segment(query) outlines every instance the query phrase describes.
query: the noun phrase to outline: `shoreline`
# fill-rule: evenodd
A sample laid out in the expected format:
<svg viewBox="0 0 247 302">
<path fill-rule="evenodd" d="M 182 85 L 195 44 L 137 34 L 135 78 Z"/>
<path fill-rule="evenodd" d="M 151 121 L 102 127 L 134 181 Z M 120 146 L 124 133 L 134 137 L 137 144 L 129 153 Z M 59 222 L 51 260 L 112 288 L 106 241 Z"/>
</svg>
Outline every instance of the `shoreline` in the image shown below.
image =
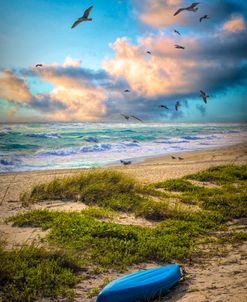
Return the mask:
<svg viewBox="0 0 247 302">
<path fill-rule="evenodd" d="M 96 168 L 67 169 L 47 170 L 20 172 L 14 172 L 0 173 L 0 205 L 10 201 L 19 201 L 19 197 L 22 192 L 28 190 L 34 185 L 50 181 L 55 177 L 66 177 L 81 173 L 90 173 L 90 171 L 97 171 L 113 170 L 122 172 L 144 184 L 152 183 L 167 179 L 178 178 L 216 166 L 236 163 L 237 164 L 247 164 L 247 142 L 244 143 L 225 147 L 188 152 L 180 152 L 175 155 L 185 158 L 182 160 L 173 160 L 170 155 L 160 156 L 162 157 L 149 158 L 141 162 L 132 164 L 127 166 L 115 166 Z"/>
<path fill-rule="evenodd" d="M 156 155 L 144 156 L 133 158 L 126 158 L 129 160 L 133 161 L 132 164 L 123 168 L 127 169 L 132 166 L 132 167 L 150 163 L 162 162 L 171 158 L 171 155 L 174 155 L 175 157 L 180 156 L 189 155 L 187 156 L 194 155 L 215 152 L 222 150 L 226 150 L 245 147 L 247 152 L 247 141 L 245 142 L 215 147 L 210 147 L 203 149 L 196 150 L 190 151 L 192 150 L 177 152 L 172 152 L 168 154 L 160 155 Z M 40 174 L 53 174 L 58 175 L 56 174 L 76 173 L 79 171 L 88 171 L 98 169 L 102 169 L 104 170 L 109 168 L 111 169 L 113 168 L 118 169 L 124 167 L 119 163 L 111 163 L 101 166 L 92 167 L 84 168 L 86 167 L 78 168 L 65 168 L 67 169 L 62 168 L 37 170 L 19 171 L 7 172 L 0 172 L 0 177 L 9 175 L 26 174 L 33 174 L 31 173 Z"/>
</svg>

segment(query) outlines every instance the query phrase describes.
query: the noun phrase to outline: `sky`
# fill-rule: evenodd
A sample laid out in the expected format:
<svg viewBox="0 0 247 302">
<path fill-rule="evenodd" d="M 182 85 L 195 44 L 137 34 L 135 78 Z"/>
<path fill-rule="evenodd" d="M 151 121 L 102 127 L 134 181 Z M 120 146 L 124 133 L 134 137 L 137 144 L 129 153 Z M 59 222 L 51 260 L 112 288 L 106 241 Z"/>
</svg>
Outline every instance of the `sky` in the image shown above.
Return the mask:
<svg viewBox="0 0 247 302">
<path fill-rule="evenodd" d="M 0 17 L 0 122 L 121 122 L 123 118 L 120 114 L 135 115 L 147 122 L 247 122 L 247 2 L 240 0 L 201 0 L 196 12 L 183 11 L 174 17 L 178 8 L 189 6 L 193 1 L 177 0 L 26 0 L 0 1 L 1 6 Z M 89 16 L 94 20 L 81 23 L 71 30 L 71 26 L 90 5 L 94 6 Z M 201 89 L 209 96 L 206 105 L 200 96 Z M 175 49 L 174 44 L 182 45 L 186 49 Z M 182 106 L 175 111 L 175 104 L 178 100 Z M 203 15 L 208 15 L 210 19 L 199 21 Z M 162 104 L 167 106 L 169 110 L 160 108 Z M 43 67 L 35 67 L 39 62 Z M 181 35 L 174 32 L 175 28 Z"/>
</svg>

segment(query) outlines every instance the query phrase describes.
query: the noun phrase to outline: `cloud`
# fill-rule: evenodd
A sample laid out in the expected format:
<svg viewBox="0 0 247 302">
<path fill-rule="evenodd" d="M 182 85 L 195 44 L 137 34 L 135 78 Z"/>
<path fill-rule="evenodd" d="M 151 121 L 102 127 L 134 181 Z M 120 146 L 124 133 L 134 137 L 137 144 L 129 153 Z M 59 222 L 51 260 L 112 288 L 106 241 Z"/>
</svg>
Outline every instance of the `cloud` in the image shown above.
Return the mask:
<svg viewBox="0 0 247 302">
<path fill-rule="evenodd" d="M 0 76 L 0 98 L 2 98 L 9 101 L 14 101 L 18 103 L 28 103 L 32 98 L 32 96 L 26 83 L 24 79 L 22 78 L 18 78 L 14 75 L 12 71 L 8 70 L 4 70 Z"/>
<path fill-rule="evenodd" d="M 223 89 L 229 85 L 232 86 L 246 80 L 246 76 L 247 66 L 245 62 L 247 50 L 247 45 L 244 41 L 245 37 L 237 35 L 230 36 L 225 39 L 221 35 L 221 31 L 217 32 L 202 38 L 198 36 L 181 38 L 180 44 L 185 46 L 186 50 L 178 50 L 174 48 L 174 39 L 161 33 L 156 36 L 148 37 L 140 39 L 136 45 L 131 44 L 126 38 L 118 39 L 112 46 L 116 56 L 103 62 L 103 68 L 112 76 L 116 78 L 125 78 L 134 96 L 147 98 L 151 101 L 161 96 L 166 97 L 170 97 L 178 95 L 185 97 L 197 94 L 200 89 L 210 90 L 213 89 Z M 152 56 L 146 55 L 146 50 L 152 50 Z"/>
<path fill-rule="evenodd" d="M 203 31 L 206 23 L 207 30 L 216 26 L 216 24 L 223 22 L 233 13 L 240 13 L 243 9 L 244 3 L 238 3 L 231 0 L 223 1 L 219 0 L 200 2 L 198 6 L 198 10 L 196 13 L 184 11 L 176 16 L 173 15 L 177 9 L 181 7 L 186 7 L 190 5 L 193 1 L 173 0 L 145 0 L 141 1 L 137 0 L 132 0 L 133 6 L 137 16 L 142 24 L 157 29 L 161 29 L 166 28 L 172 26 L 191 26 L 190 30 L 197 31 Z M 205 22 L 199 23 L 199 17 L 207 13 L 210 17 L 210 22 Z"/>
<path fill-rule="evenodd" d="M 193 68 L 194 64 L 195 64 L 193 60 L 183 60 L 183 55 L 181 59 L 179 51 L 174 48 L 174 41 L 170 38 L 161 35 L 154 38 L 144 38 L 140 40 L 138 45 L 133 45 L 128 42 L 126 38 L 118 39 L 116 41 L 112 46 L 115 53 L 115 57 L 104 62 L 103 67 L 110 75 L 118 79 L 122 78 L 126 79 L 132 92 L 139 96 L 143 96 L 152 98 L 161 95 L 166 95 L 180 93 L 191 93 L 191 78 L 182 70 Z M 151 49 L 153 54 L 151 57 L 146 55 L 146 50 Z M 193 39 L 188 39 L 187 44 L 192 46 L 194 43 Z"/>
<path fill-rule="evenodd" d="M 96 72 L 84 69 L 79 66 L 79 62 L 67 57 L 63 65 L 54 64 L 50 65 L 45 65 L 41 68 L 37 69 L 32 67 L 28 70 L 22 70 L 22 74 L 26 76 L 34 76 L 43 81 L 53 84 L 52 90 L 47 93 L 31 94 L 25 82 L 9 71 L 5 71 L 1 81 L 2 91 L 1 97 L 11 102 L 18 102 L 23 105 L 27 105 L 40 113 L 43 113 L 48 120 L 61 121 L 94 121 L 104 116 L 107 112 L 107 108 L 105 104 L 107 97 L 106 90 L 96 83 L 105 80 L 106 77 L 103 71 Z"/>
<path fill-rule="evenodd" d="M 246 29 L 246 26 L 244 18 L 241 16 L 232 16 L 230 20 L 226 21 L 223 26 L 223 29 L 230 32 L 240 32 Z"/>
</svg>

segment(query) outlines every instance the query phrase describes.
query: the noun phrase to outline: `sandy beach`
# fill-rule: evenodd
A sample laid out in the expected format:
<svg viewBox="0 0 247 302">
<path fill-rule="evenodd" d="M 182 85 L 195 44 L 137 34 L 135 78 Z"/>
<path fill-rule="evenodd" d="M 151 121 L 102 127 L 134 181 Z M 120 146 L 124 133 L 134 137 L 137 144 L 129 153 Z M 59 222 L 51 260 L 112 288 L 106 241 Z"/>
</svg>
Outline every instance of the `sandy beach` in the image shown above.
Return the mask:
<svg viewBox="0 0 247 302">
<path fill-rule="evenodd" d="M 243 242 L 236 245 L 229 245 L 222 247 L 211 244 L 203 244 L 195 253 L 192 261 L 185 264 L 186 276 L 186 280 L 175 287 L 175 289 L 161 301 L 181 301 L 200 302 L 213 301 L 217 302 L 224 301 L 235 301 L 242 302 L 247 301 L 247 244 Z M 38 229 L 12 227 L 11 224 L 7 224 L 3 221 L 8 217 L 22 211 L 26 211 L 32 208 L 48 208 L 52 210 L 73 211 L 79 211 L 86 207 L 84 204 L 74 201 L 68 202 L 46 202 L 32 205 L 28 208 L 23 208 L 19 199 L 21 193 L 29 189 L 35 184 L 46 182 L 56 177 L 60 177 L 67 176 L 82 172 L 87 173 L 88 169 L 83 169 L 73 170 L 68 170 L 36 171 L 35 172 L 9 173 L 0 174 L 0 203 L 1 207 L 0 216 L 0 229 L 9 248 L 31 242 L 45 236 L 47 232 L 43 232 Z M 242 143 L 237 145 L 224 147 L 216 149 L 175 154 L 183 159 L 173 159 L 169 156 L 147 159 L 142 162 L 127 166 L 121 166 L 102 168 L 97 168 L 99 171 L 107 169 L 121 171 L 133 177 L 142 183 L 146 184 L 168 179 L 177 178 L 215 166 L 229 164 L 247 164 L 247 143 Z M 96 300 L 93 298 L 87 298 L 85 292 L 89 289 L 101 284 L 102 278 L 107 276 L 102 276 L 101 279 L 90 278 L 78 284 L 76 288 L 76 301 L 92 302 Z M 150 224 L 144 219 L 137 219 L 128 215 L 122 215 L 120 223 L 144 225 L 148 226 Z M 229 230 L 246 230 L 246 219 L 229 222 Z M 137 265 L 130 268 L 129 272 L 142 268 L 152 267 L 158 264 L 146 263 L 142 265 Z M 122 275 L 112 272 L 111 278 Z"/>
</svg>

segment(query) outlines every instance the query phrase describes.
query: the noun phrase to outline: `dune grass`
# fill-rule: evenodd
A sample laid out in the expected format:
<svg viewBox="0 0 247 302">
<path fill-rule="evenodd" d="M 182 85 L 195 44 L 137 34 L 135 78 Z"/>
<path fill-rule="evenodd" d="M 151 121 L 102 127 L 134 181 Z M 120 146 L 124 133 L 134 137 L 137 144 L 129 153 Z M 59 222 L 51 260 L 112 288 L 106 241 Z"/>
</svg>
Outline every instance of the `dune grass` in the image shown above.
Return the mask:
<svg viewBox="0 0 247 302">
<path fill-rule="evenodd" d="M 238 218 L 247 216 L 247 165 L 238 166 L 230 165 L 222 166 L 212 168 L 202 172 L 187 176 L 183 179 L 169 180 L 152 185 L 157 188 L 163 188 L 171 192 L 180 192 L 181 194 L 175 196 L 182 202 L 191 204 L 195 204 L 206 210 L 215 211 L 222 215 L 225 219 Z M 193 185 L 189 180 L 195 180 L 220 185 L 220 187 L 213 187 L 211 188 Z"/>
<path fill-rule="evenodd" d="M 47 238 L 49 244 L 65 251 L 72 251 L 78 258 L 82 258 L 86 269 L 101 272 L 113 269 L 123 271 L 131 264 L 149 261 L 164 262 L 175 260 L 183 260 L 189 257 L 199 239 L 211 232 L 220 229 L 227 220 L 247 216 L 247 180 L 246 176 L 247 166 L 224 166 L 214 168 L 179 179 L 164 181 L 146 186 L 142 186 L 132 179 L 120 173 L 111 171 L 99 173 L 93 172 L 86 174 L 79 174 L 71 178 L 56 179 L 49 183 L 36 186 L 21 196 L 24 204 L 47 200 L 77 200 L 85 203 L 91 207 L 80 212 L 57 212 L 45 210 L 33 210 L 13 216 L 9 220 L 15 225 L 21 227 L 39 227 L 45 230 L 49 230 Z M 39 280 L 32 283 L 31 289 L 26 289 L 25 280 L 20 278 L 20 295 L 25 295 L 26 292 L 35 292 L 35 298 L 46 295 L 52 298 L 59 295 L 70 295 L 70 291 L 61 292 L 60 288 L 69 289 L 76 281 L 79 266 L 74 269 L 69 268 L 60 262 L 54 266 L 59 268 L 50 275 L 66 276 L 57 281 L 55 289 L 44 293 L 41 289 Z M 9 278 L 9 288 L 15 288 L 15 280 L 27 270 L 26 263 L 32 263 L 28 255 L 40 251 L 30 252 L 27 248 L 19 252 L 25 256 L 20 257 L 20 265 L 17 269 L 10 255 L 17 251 L 5 252 L 2 248 L 1 252 L 5 257 L 5 265 L 9 265 L 13 278 Z M 152 228 L 114 223 L 114 219 L 120 212 L 130 213 L 157 222 Z M 246 240 L 246 233 L 240 232 L 224 239 L 233 242 Z M 216 184 L 220 187 L 205 187 L 192 184 L 191 180 Z M 23 301 L 15 300 L 16 290 L 9 291 L 8 301 Z M 44 259 L 53 259 L 52 252 L 40 252 L 48 256 Z M 71 283 L 64 284 L 67 279 L 67 274 L 71 274 Z M 1 294 L 4 295 L 3 288 L 6 281 L 1 282 Z M 188 203 L 197 210 L 189 209 Z M 43 257 L 39 257 L 39 261 L 43 261 Z M 173 204 L 169 202 L 173 199 Z M 62 270 L 66 268 L 66 273 Z M 3 271 L 4 267 L 0 266 Z"/>
<path fill-rule="evenodd" d="M 36 301 L 41 298 L 45 297 L 54 298 L 63 297 L 67 299 L 67 301 L 72 301 L 74 296 L 74 290 L 71 288 L 78 282 L 80 278 L 78 274 L 81 269 L 82 265 L 76 258 L 63 252 L 49 251 L 42 248 L 37 248 L 33 246 L 29 247 L 25 246 L 20 249 L 16 249 L 9 251 L 4 250 L 2 245 L 0 249 L 0 301 L 6 302 L 13 301 L 23 302 L 32 301 Z"/>
</svg>

